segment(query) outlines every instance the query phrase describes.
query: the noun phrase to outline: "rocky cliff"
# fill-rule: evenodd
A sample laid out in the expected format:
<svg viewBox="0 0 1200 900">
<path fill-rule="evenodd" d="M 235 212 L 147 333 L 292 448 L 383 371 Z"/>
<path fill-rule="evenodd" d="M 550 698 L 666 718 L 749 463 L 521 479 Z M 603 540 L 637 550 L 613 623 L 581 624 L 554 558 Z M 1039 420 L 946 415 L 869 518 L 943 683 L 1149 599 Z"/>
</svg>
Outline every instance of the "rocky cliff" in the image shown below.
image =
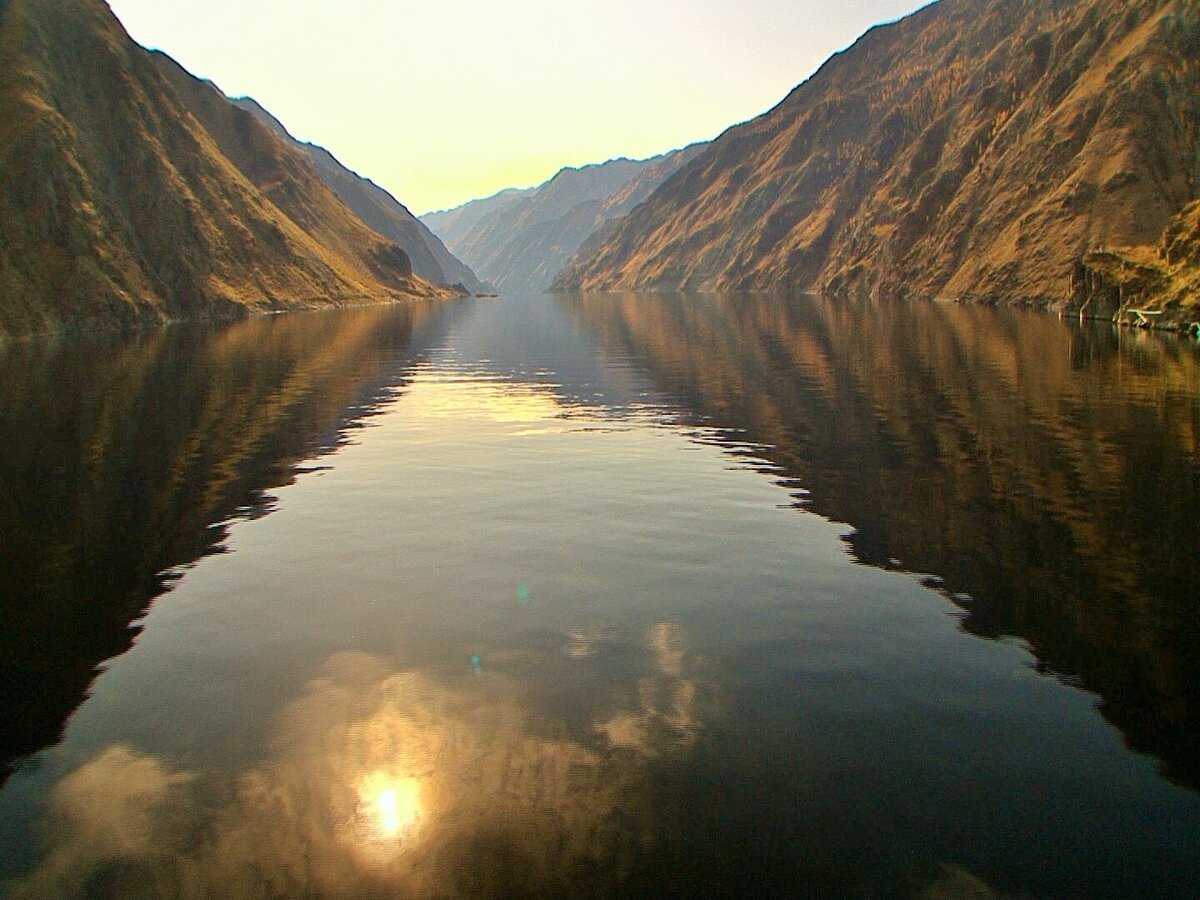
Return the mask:
<svg viewBox="0 0 1200 900">
<path fill-rule="evenodd" d="M 872 29 L 762 117 L 729 130 L 567 268 L 557 281 L 558 289 L 641 288 L 870 290 L 1010 302 L 1065 304 L 1077 260 L 1098 247 L 1154 245 L 1171 218 L 1200 194 L 1199 21 L 1194 3 L 1175 0 L 942 0 L 896 23 Z"/>
<path fill-rule="evenodd" d="M 1077 265 L 1072 282 L 1072 311 L 1089 318 L 1111 318 L 1122 323 L 1145 327 L 1184 328 L 1200 339 L 1200 202 L 1194 202 L 1171 221 L 1157 246 L 1090 251 Z"/>
<path fill-rule="evenodd" d="M 446 294 L 413 274 L 405 251 L 368 228 L 321 182 L 298 154 L 258 121 L 185 73 L 168 79 L 149 53 L 132 42 L 102 0 L 10 0 L 0 7 L 0 285 L 0 335 L 79 327 L 158 322 L 185 317 L 234 315 L 248 311 L 420 297 Z"/>
</svg>

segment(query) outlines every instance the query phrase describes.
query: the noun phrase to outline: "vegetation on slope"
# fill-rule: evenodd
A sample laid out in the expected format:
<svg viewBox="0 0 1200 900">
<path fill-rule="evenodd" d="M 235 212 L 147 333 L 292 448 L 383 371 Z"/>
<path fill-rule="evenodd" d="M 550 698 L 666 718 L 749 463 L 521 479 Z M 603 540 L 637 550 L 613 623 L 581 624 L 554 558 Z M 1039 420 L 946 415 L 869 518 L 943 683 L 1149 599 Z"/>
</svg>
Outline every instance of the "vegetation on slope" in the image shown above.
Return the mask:
<svg viewBox="0 0 1200 900">
<path fill-rule="evenodd" d="M 1200 338 L 1200 270 L 1200 201 L 1190 205 L 1170 223 L 1158 247 L 1092 251 L 1078 264 L 1073 282 L 1072 309 L 1087 317 L 1102 318 L 1109 317 L 1127 324 L 1158 327 L 1184 327 Z"/>
</svg>

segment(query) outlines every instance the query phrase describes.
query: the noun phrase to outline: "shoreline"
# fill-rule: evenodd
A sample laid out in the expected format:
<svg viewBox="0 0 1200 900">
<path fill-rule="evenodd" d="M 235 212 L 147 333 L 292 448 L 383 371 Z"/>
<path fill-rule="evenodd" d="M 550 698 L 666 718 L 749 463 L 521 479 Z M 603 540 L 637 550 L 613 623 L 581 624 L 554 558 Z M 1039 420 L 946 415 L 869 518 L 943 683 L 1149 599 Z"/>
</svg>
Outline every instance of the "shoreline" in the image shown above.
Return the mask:
<svg viewBox="0 0 1200 900">
<path fill-rule="evenodd" d="M 377 299 L 372 298 L 339 300 L 310 304 L 304 300 L 278 307 L 234 306 L 227 311 L 215 311 L 189 316 L 146 317 L 125 321 L 91 318 L 72 319 L 53 326 L 35 330 L 10 333 L 0 329 L 0 351 L 13 344 L 69 337 L 113 337 L 127 335 L 151 334 L 171 327 L 196 325 L 234 323 L 252 318 L 392 305 L 408 305 L 469 299 L 472 295 L 468 293 L 449 293 L 450 288 L 445 287 L 447 293 L 427 296 L 401 296 Z"/>
</svg>

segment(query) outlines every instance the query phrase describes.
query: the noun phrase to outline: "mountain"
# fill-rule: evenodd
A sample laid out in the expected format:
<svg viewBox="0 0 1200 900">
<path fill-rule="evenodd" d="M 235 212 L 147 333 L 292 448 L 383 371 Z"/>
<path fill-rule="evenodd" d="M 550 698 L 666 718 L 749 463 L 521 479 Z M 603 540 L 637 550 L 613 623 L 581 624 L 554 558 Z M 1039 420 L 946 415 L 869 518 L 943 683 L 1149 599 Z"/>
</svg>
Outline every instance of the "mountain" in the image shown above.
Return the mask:
<svg viewBox="0 0 1200 900">
<path fill-rule="evenodd" d="M 301 307 L 449 295 L 414 275 L 405 251 L 364 225 L 316 176 L 305 160 L 251 115 L 232 106 L 212 88 L 179 70 L 169 78 L 148 51 L 134 44 L 102 0 L 6 0 L 0 12 L 0 248 L 0 335 L 100 325 L 123 325 Z"/>
<path fill-rule="evenodd" d="M 423 221 L 440 234 L 454 252 L 500 289 L 511 291 L 541 291 L 547 289 L 565 263 L 604 222 L 628 212 L 658 184 L 698 152 L 701 145 L 692 146 L 640 162 L 623 158 L 580 168 L 565 168 L 538 188 L 476 201 L 452 211 L 424 216 Z M 486 206 L 481 215 L 476 206 Z"/>
<path fill-rule="evenodd" d="M 1172 217 L 1200 193 L 1200 13 L 1182 0 L 942 0 L 898 22 L 874 28 L 761 117 L 731 129 L 664 183 L 600 242 L 574 260 L 557 281 L 558 289 L 868 290 L 1010 302 L 1065 303 L 1077 260 L 1098 247 L 1153 245 Z"/>
<path fill-rule="evenodd" d="M 470 201 L 454 208 L 425 214 L 419 218 L 425 224 L 448 245 L 457 245 L 462 243 L 464 238 L 486 215 L 518 198 L 531 195 L 536 188 L 508 188 L 489 197 Z"/>
<path fill-rule="evenodd" d="M 318 177 L 365 223 L 378 233 L 401 246 L 410 257 L 415 274 L 431 282 L 446 285 L 460 284 L 473 293 L 482 291 L 485 287 L 470 269 L 448 251 L 440 239 L 402 204 L 387 191 L 345 167 L 326 149 L 318 145 L 299 141 L 290 134 L 282 123 L 251 97 L 232 99 L 234 105 L 252 114 L 307 157 Z"/>
<path fill-rule="evenodd" d="M 564 241 L 564 250 L 568 245 L 575 248 L 570 254 L 556 258 L 550 281 L 552 282 L 571 260 L 574 253 L 584 253 L 594 246 L 598 246 L 622 218 L 644 201 L 652 192 L 676 171 L 697 156 L 707 147 L 707 143 L 699 142 L 677 151 L 654 158 L 632 179 L 617 191 L 600 201 L 585 202 L 576 206 L 558 224 L 573 237 L 570 242 Z"/>
</svg>

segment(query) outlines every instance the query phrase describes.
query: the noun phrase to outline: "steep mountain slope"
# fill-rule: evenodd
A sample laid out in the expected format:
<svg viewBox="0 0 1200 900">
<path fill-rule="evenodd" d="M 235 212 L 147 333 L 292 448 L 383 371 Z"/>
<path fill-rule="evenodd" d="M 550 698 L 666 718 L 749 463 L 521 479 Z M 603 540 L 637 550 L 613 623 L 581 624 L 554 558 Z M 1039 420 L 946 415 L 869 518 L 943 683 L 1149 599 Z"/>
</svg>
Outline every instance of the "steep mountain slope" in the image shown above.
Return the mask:
<svg viewBox="0 0 1200 900">
<path fill-rule="evenodd" d="M 602 201 L 580 204 L 559 222 L 564 230 L 583 237 L 582 241 L 572 242 L 576 248 L 573 253 L 581 256 L 600 245 L 625 216 L 651 195 L 655 189 L 709 146 L 707 142 L 700 142 L 655 158 L 636 176 L 620 189 Z M 550 280 L 551 284 L 575 256 L 557 259 Z"/>
<path fill-rule="evenodd" d="M 251 97 L 232 99 L 234 105 L 252 114 L 305 155 L 320 179 L 364 222 L 378 233 L 401 246 L 410 257 L 415 274 L 433 283 L 447 285 L 460 284 L 472 292 L 482 291 L 484 286 L 470 269 L 448 251 L 442 241 L 387 191 L 343 166 L 327 149 L 318 145 L 299 141 L 290 134 L 282 123 Z"/>
<path fill-rule="evenodd" d="M 473 226 L 451 240 L 445 235 L 448 245 L 481 275 L 501 289 L 512 291 L 539 291 L 548 288 L 561 268 L 604 221 L 628 211 L 655 186 L 698 152 L 697 144 L 682 150 L 641 161 L 618 159 L 591 166 L 563 169 L 547 182 L 531 191 L 498 203 L 489 197 L 490 211 L 476 220 Z M 437 216 L 427 223 L 436 229 Z"/>
<path fill-rule="evenodd" d="M 557 288 L 870 289 L 1006 301 L 1057 303 L 1067 300 L 1075 261 L 1093 247 L 1154 243 L 1170 218 L 1197 195 L 1200 182 L 1200 122 L 1195 114 L 1199 21 L 1194 3 L 1172 0 L 942 0 L 897 23 L 873 29 L 846 52 L 836 55 L 771 112 L 725 133 L 561 274 Z"/>
<path fill-rule="evenodd" d="M 132 42 L 102 0 L 10 0 L 0 8 L 0 276 L 0 336 L 73 326 L 114 325 L 270 309 L 446 294 L 412 275 L 408 258 L 398 246 L 374 233 L 352 214 L 297 155 L 250 115 L 194 89 L 181 98 L 145 51 Z"/>
<path fill-rule="evenodd" d="M 516 272 L 525 272 L 525 278 L 513 281 L 512 289 L 539 291 L 548 289 L 559 273 L 581 246 L 604 228 L 606 224 L 627 214 L 671 174 L 703 149 L 704 144 L 694 144 L 680 150 L 647 160 L 645 166 L 631 179 L 613 193 L 600 199 L 582 201 L 573 206 L 558 218 L 535 224 L 508 245 L 501 259 Z"/>
</svg>

